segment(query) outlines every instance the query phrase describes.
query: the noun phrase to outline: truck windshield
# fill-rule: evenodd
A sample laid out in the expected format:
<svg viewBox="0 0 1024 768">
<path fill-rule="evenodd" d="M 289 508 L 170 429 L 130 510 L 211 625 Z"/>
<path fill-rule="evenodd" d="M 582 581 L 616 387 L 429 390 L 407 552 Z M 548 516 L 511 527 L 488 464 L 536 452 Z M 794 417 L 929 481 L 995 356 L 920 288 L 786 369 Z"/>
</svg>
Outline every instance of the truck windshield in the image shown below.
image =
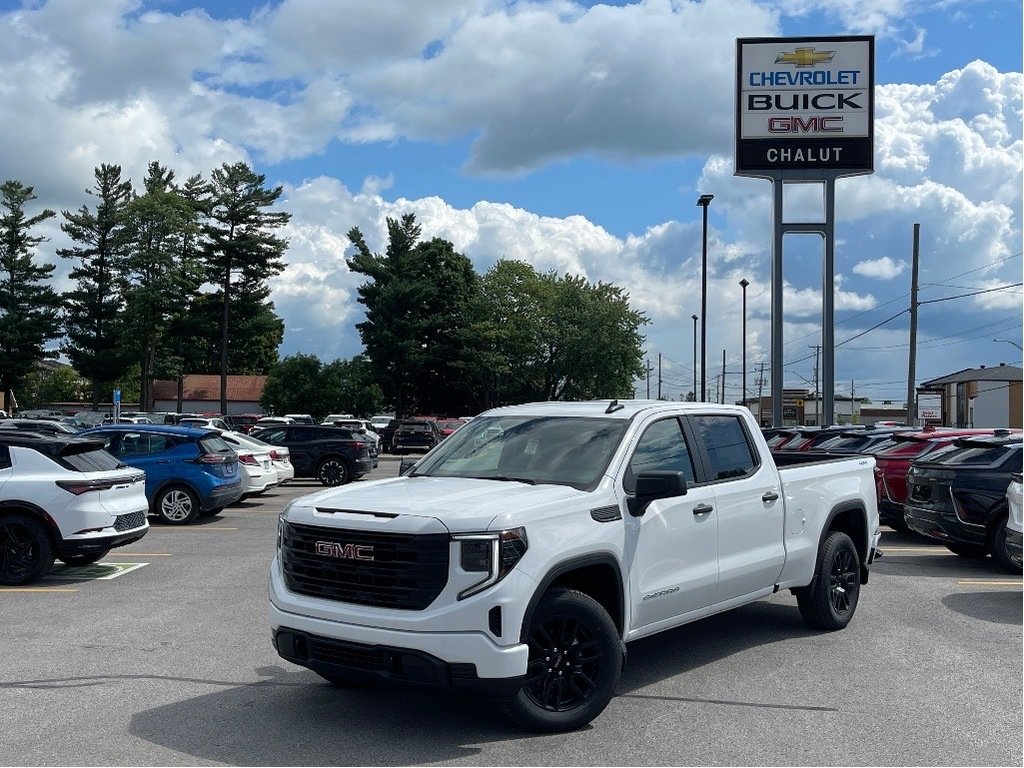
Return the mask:
<svg viewBox="0 0 1024 768">
<path fill-rule="evenodd" d="M 629 423 L 624 419 L 505 415 L 476 418 L 447 438 L 415 468 L 410 476 L 455 477 L 515 481 L 533 484 L 553 484 L 568 485 L 581 490 L 594 490 L 604 473 Z"/>
</svg>

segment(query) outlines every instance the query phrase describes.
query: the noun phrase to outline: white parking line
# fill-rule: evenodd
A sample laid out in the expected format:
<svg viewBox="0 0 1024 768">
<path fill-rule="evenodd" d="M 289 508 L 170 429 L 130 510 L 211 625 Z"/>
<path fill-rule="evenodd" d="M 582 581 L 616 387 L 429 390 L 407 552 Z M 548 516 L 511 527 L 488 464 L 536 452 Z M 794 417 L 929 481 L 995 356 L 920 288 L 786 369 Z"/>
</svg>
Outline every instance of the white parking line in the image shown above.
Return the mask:
<svg viewBox="0 0 1024 768">
<path fill-rule="evenodd" d="M 183 526 L 181 527 L 150 527 L 149 531 L 152 532 L 161 531 L 172 532 L 170 531 L 179 532 L 208 531 L 237 531 L 238 527 L 212 527 L 208 526 L 196 527 L 189 527 Z"/>
<path fill-rule="evenodd" d="M 76 588 L 32 587 L 19 588 L 11 587 L 0 587 L 0 592 L 7 592 L 30 593 L 34 592 L 43 593 L 76 593 L 80 590 Z"/>
</svg>

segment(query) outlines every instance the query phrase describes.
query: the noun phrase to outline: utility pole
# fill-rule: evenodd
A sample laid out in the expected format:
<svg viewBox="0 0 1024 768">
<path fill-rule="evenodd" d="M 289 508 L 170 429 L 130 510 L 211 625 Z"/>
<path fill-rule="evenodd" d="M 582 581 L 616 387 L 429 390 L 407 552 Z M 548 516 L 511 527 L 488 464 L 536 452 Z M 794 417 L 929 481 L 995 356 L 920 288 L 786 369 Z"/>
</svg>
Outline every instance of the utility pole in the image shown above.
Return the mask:
<svg viewBox="0 0 1024 768">
<path fill-rule="evenodd" d="M 820 426 L 819 411 L 819 354 L 821 349 L 821 345 L 810 345 L 810 348 L 815 348 L 814 382 L 815 388 L 815 426 Z"/>
<path fill-rule="evenodd" d="M 722 356 L 721 393 L 719 403 L 724 405 L 725 401 L 725 386 L 726 364 L 726 350 L 722 349 Z"/>
<path fill-rule="evenodd" d="M 650 382 L 650 378 L 651 370 L 649 358 L 645 359 L 646 376 L 647 386 L 646 392 L 648 401 L 650 398 L 651 391 Z"/>
<path fill-rule="evenodd" d="M 913 231 L 912 276 L 910 312 L 910 336 L 907 399 L 906 403 L 907 413 L 907 422 L 908 426 L 914 426 L 916 421 L 916 389 L 915 385 L 916 371 L 916 344 L 917 338 L 918 304 L 919 252 L 920 224 L 915 222 Z"/>
<path fill-rule="evenodd" d="M 757 412 L 759 426 L 763 420 L 761 419 L 762 405 L 761 407 L 763 392 L 763 387 L 765 383 L 764 376 L 764 368 L 765 364 L 763 360 L 760 363 L 760 369 L 757 383 L 758 385 L 758 408 Z"/>
<path fill-rule="evenodd" d="M 658 376 L 657 399 L 660 401 L 662 398 L 662 355 L 660 352 L 658 355 Z"/>
</svg>

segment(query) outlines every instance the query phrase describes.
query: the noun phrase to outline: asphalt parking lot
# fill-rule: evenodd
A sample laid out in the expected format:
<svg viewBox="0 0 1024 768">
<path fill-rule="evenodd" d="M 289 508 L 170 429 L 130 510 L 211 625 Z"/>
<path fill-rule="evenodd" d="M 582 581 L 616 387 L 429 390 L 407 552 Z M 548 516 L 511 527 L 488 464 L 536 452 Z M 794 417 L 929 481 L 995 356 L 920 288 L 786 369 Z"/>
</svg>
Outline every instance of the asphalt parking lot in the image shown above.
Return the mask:
<svg viewBox="0 0 1024 768">
<path fill-rule="evenodd" d="M 518 732 L 497 710 L 470 699 L 393 690 L 333 688 L 312 673 L 279 659 L 270 643 L 266 605 L 267 571 L 274 547 L 277 515 L 290 499 L 321 488 L 314 481 L 297 481 L 188 527 L 154 526 L 140 542 L 113 552 L 93 570 L 57 572 L 30 588 L 0 590 L 0 709 L 3 713 L 1 765 L 883 765 L 1020 765 L 1022 761 L 1022 578 L 1003 575 L 991 561 L 967 561 L 921 539 L 884 530 L 882 559 L 874 568 L 851 627 L 839 633 L 819 633 L 806 629 L 788 592 L 633 644 L 617 697 L 591 726 L 571 734 L 540 736 Z M 397 474 L 398 461 L 385 456 L 372 478 Z"/>
</svg>

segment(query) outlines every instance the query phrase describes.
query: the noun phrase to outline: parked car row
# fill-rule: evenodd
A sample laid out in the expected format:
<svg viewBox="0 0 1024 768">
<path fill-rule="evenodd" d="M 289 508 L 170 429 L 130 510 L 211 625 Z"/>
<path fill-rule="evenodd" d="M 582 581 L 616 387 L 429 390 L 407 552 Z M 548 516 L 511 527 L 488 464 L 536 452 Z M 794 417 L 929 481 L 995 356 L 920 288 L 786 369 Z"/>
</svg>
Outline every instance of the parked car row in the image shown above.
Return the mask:
<svg viewBox="0 0 1024 768">
<path fill-rule="evenodd" d="M 876 490 L 880 521 L 899 531 L 912 531 L 945 545 L 950 551 L 965 557 L 983 558 L 990 556 L 1004 569 L 1019 574 L 1022 570 L 1019 524 L 1012 512 L 1014 493 L 1013 478 L 1020 475 L 1022 464 L 1022 431 L 998 429 L 907 428 L 890 426 L 881 428 L 817 428 L 766 430 L 766 437 L 774 454 L 821 452 L 828 454 L 859 453 L 874 455 Z"/>
</svg>

